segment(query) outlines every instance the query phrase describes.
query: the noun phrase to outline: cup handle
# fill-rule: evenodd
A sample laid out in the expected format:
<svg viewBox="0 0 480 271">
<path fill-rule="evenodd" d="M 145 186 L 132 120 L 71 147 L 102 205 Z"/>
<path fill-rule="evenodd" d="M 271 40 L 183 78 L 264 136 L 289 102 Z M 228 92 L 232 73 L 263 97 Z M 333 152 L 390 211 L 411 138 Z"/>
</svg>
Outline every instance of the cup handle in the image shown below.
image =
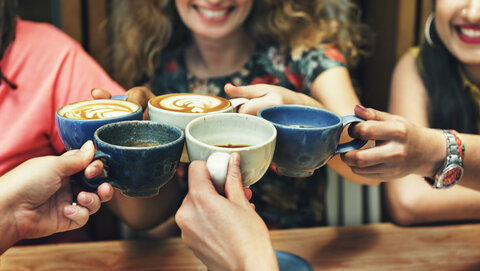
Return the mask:
<svg viewBox="0 0 480 271">
<path fill-rule="evenodd" d="M 245 98 L 233 98 L 228 101 L 230 101 L 232 105 L 233 111 L 237 111 L 237 108 L 241 105 L 249 101 L 249 99 Z"/>
<path fill-rule="evenodd" d="M 114 184 L 113 180 L 107 177 L 104 177 L 92 179 L 87 179 L 83 173 L 83 175 L 81 181 L 82 185 L 83 185 L 91 189 L 95 189 L 103 183 L 107 182 L 111 184 L 111 185 L 115 185 Z M 108 161 L 110 160 L 110 156 L 98 150 L 95 150 L 94 159 L 93 157 L 92 161 L 101 159 L 103 162 L 105 171 L 108 172 Z"/>
<path fill-rule="evenodd" d="M 128 99 L 128 95 L 115 95 L 111 97 L 111 99 L 118 100 L 122 100 L 126 101 Z"/>
<path fill-rule="evenodd" d="M 208 158 L 206 164 L 208 170 L 213 184 L 218 192 L 223 192 L 224 190 L 226 179 L 228 166 L 230 158 L 230 154 L 223 152 L 213 152 Z"/>
<path fill-rule="evenodd" d="M 357 139 L 352 140 L 352 141 L 341 144 L 339 144 L 336 150 L 335 155 L 345 153 L 363 147 L 367 142 L 368 141 Z M 343 126 L 343 130 L 348 124 L 353 123 L 364 122 L 365 120 L 353 115 L 350 115 L 342 117 Z"/>
</svg>

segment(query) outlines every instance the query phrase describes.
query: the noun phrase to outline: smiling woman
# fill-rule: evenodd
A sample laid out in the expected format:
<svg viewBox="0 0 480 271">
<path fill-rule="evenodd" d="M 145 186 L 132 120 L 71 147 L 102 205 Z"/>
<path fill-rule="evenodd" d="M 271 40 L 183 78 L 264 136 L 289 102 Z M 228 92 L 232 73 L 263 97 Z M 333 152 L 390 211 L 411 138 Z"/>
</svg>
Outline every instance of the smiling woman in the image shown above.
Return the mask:
<svg viewBox="0 0 480 271">
<path fill-rule="evenodd" d="M 390 99 L 390 112 L 404 117 L 420 126 L 444 129 L 452 129 L 465 133 L 478 134 L 480 125 L 480 0 L 436 0 L 430 22 L 426 26 L 426 42 L 419 48 L 413 48 L 403 56 L 397 65 L 394 72 Z M 421 176 L 411 175 L 396 181 L 388 183 L 386 189 L 392 216 L 400 224 L 413 224 L 443 221 L 455 221 L 480 219 L 480 196 L 478 192 L 458 186 L 452 188 L 447 191 L 433 191 Z M 443 167 L 440 163 L 437 168 L 441 171 Z M 466 159 L 473 155 L 467 152 Z"/>
</svg>

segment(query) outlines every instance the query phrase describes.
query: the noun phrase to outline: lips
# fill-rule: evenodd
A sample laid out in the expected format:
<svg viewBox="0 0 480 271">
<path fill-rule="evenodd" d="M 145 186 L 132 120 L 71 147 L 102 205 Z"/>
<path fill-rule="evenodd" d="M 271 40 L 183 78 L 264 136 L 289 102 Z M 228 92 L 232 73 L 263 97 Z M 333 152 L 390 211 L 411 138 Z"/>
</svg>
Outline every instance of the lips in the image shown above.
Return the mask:
<svg viewBox="0 0 480 271">
<path fill-rule="evenodd" d="M 457 34 L 460 39 L 461 40 L 466 43 L 473 44 L 480 44 L 480 26 L 478 25 L 456 25 L 455 28 Z"/>
</svg>

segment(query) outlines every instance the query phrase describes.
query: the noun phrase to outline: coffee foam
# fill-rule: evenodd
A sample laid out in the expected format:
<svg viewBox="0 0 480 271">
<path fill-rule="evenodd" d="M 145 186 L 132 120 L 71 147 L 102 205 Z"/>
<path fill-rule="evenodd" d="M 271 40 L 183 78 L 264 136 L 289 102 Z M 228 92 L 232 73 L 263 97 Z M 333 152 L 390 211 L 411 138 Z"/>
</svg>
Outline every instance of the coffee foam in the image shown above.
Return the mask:
<svg viewBox="0 0 480 271">
<path fill-rule="evenodd" d="M 61 115 L 68 118 L 83 119 L 100 119 L 113 118 L 129 114 L 136 111 L 139 108 L 133 108 L 127 104 L 122 103 L 118 102 L 85 102 L 87 103 L 82 103 L 77 106 L 71 106 L 64 111 Z"/>
<path fill-rule="evenodd" d="M 156 98 L 152 101 L 152 105 L 166 110 L 179 112 L 190 113 L 205 113 L 217 111 L 225 109 L 231 106 L 231 103 L 227 99 L 210 95 L 198 94 L 171 94 L 160 96 Z"/>
</svg>

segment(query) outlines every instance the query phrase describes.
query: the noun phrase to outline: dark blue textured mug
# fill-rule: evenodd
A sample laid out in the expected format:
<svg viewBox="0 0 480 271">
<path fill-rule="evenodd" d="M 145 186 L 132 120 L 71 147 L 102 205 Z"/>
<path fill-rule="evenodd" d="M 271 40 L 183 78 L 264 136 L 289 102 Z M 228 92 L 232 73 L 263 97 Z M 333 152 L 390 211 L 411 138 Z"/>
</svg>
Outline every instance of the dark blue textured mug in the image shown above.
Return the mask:
<svg viewBox="0 0 480 271">
<path fill-rule="evenodd" d="M 280 174 L 293 177 L 307 177 L 312 175 L 315 170 L 323 166 L 336 154 L 343 153 L 360 148 L 367 142 L 356 139 L 347 143 L 339 144 L 340 136 L 344 128 L 351 123 L 365 121 L 353 115 L 342 117 L 330 111 L 313 107 L 296 105 L 280 105 L 267 107 L 262 109 L 258 112 L 258 116 L 271 122 L 277 130 L 277 139 L 273 163 Z"/>
<path fill-rule="evenodd" d="M 55 114 L 57 128 L 66 150 L 79 149 L 87 140 L 93 140 L 94 132 L 100 127 L 106 124 L 126 120 L 142 120 L 142 110 L 141 106 L 133 102 L 125 101 L 126 95 L 113 96 L 112 99 L 103 99 L 83 101 L 66 105 L 58 109 Z"/>
<path fill-rule="evenodd" d="M 83 179 L 83 184 L 91 188 L 95 188 L 103 182 L 107 182 L 120 190 L 123 194 L 134 197 L 147 197 L 156 195 L 161 187 L 173 177 L 179 163 L 184 143 L 184 132 L 176 127 L 149 121 L 122 121 L 105 125 L 97 129 L 94 135 L 96 150 L 94 159 L 102 159 L 107 174 L 107 178 L 91 179 Z"/>
</svg>

